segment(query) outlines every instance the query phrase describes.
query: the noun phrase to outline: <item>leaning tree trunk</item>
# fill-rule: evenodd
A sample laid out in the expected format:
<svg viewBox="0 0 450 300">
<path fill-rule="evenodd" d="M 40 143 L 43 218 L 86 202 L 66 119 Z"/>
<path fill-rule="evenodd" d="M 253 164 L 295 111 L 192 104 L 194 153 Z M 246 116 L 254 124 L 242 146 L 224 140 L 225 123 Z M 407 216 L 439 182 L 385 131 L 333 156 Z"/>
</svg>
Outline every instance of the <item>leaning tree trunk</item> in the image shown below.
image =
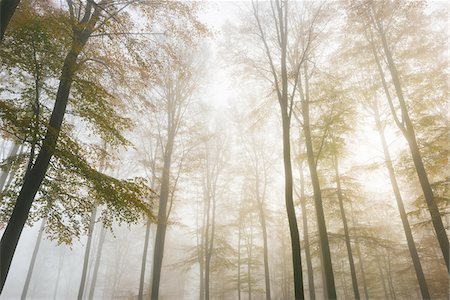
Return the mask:
<svg viewBox="0 0 450 300">
<path fill-rule="evenodd" d="M 96 285 L 97 278 L 101 260 L 103 247 L 106 237 L 107 231 L 106 229 L 103 225 L 101 228 L 99 241 L 98 244 L 95 262 L 92 277 L 90 289 L 88 299 L 91 300 L 95 297 L 94 296 Z"/>
<path fill-rule="evenodd" d="M 21 297 L 21 300 L 25 300 L 27 295 L 28 290 L 33 272 L 37 256 L 40 246 L 42 240 L 43 234 L 45 227 L 46 222 L 46 218 L 44 218 L 41 223 L 41 224 L 36 242 L 33 252 L 28 271 Z"/>
<path fill-rule="evenodd" d="M 303 171 L 303 162 L 300 162 L 300 201 L 302 213 L 303 231 L 304 243 L 305 255 L 307 266 L 308 277 L 309 293 L 310 299 L 313 300 L 315 299 L 315 294 L 314 277 L 310 250 L 310 246 L 308 228 L 307 213 L 306 206 L 305 185 Z"/>
<path fill-rule="evenodd" d="M 409 146 L 412 157 L 427 206 L 431 216 L 432 221 L 448 272 L 450 273 L 450 247 L 449 242 L 438 207 L 435 201 L 433 193 L 423 162 L 416 138 L 414 127 L 410 118 L 396 66 L 386 38 L 384 30 L 381 24 L 377 22 L 377 28 L 381 39 L 382 45 L 387 61 L 388 67 L 395 89 L 401 112 L 401 122 L 394 116 L 397 125 L 407 141 Z M 382 79 L 385 90 L 387 90 L 383 72 L 377 54 L 373 51 L 374 56 Z M 397 114 L 396 113 L 390 96 L 388 99 L 393 115 Z M 373 40 L 372 45 L 374 49 Z"/>
<path fill-rule="evenodd" d="M 356 271 L 352 251 L 349 233 L 348 225 L 346 217 L 344 205 L 343 201 L 343 197 L 340 179 L 338 160 L 336 156 L 334 156 L 334 163 L 336 182 L 337 194 L 339 203 L 341 218 L 343 222 L 345 240 L 348 257 L 351 274 L 352 284 L 354 295 L 356 300 L 360 300 L 360 297 L 357 280 Z"/>
<path fill-rule="evenodd" d="M 336 291 L 333 270 L 331 259 L 329 244 L 324 213 L 320 186 L 312 142 L 309 117 L 309 101 L 306 100 L 302 102 L 303 128 L 307 153 L 307 157 L 313 189 L 314 195 L 314 200 L 317 218 L 319 233 L 321 254 L 321 258 L 325 279 L 325 290 L 328 299 L 336 299 Z"/>
<path fill-rule="evenodd" d="M 23 184 L 18 196 L 10 219 L 0 242 L 0 294 L 3 289 L 16 248 L 33 202 L 41 184 L 45 177 L 50 161 L 54 153 L 64 116 L 72 83 L 77 67 L 77 60 L 79 55 L 87 42 L 98 19 L 98 15 L 95 11 L 90 23 L 83 30 L 74 32 L 71 48 L 64 61 L 58 89 L 56 99 L 42 147 L 36 159 L 34 165 L 25 173 Z"/>
<path fill-rule="evenodd" d="M 384 133 L 383 127 L 381 123 L 377 105 L 375 103 L 374 110 L 374 114 L 376 126 L 379 134 L 382 146 L 385 159 L 385 165 L 388 171 L 390 180 L 397 204 L 401 219 L 407 242 L 407 243 L 412 260 L 422 296 L 423 299 L 430 299 L 430 296 L 421 264 L 415 244 L 414 240 L 407 216 L 404 206 L 402 198 L 396 178 L 387 142 Z"/>
<path fill-rule="evenodd" d="M 78 300 L 82 300 L 84 292 L 87 276 L 88 267 L 90 258 L 90 252 L 93 234 L 94 230 L 96 214 L 97 207 L 94 207 L 93 212 L 92 210 L 91 217 L 89 227 L 87 243 L 86 246 L 84 256 L 82 272 L 78 294 L 77 298 Z"/>
</svg>

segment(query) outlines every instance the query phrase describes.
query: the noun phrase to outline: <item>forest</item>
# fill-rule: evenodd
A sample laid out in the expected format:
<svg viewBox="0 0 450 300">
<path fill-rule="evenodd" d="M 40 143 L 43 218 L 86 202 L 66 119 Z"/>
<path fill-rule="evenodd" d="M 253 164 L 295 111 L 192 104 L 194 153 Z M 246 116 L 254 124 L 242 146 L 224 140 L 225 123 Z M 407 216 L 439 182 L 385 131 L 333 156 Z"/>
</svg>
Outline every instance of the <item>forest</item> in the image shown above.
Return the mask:
<svg viewBox="0 0 450 300">
<path fill-rule="evenodd" d="M 198 300 L 221 299 L 252 300 L 329 299 L 450 299 L 450 186 L 449 161 L 450 7 L 446 0 L 298 0 L 188 1 L 184 0 L 0 0 L 0 299 L 105 299 Z"/>
</svg>

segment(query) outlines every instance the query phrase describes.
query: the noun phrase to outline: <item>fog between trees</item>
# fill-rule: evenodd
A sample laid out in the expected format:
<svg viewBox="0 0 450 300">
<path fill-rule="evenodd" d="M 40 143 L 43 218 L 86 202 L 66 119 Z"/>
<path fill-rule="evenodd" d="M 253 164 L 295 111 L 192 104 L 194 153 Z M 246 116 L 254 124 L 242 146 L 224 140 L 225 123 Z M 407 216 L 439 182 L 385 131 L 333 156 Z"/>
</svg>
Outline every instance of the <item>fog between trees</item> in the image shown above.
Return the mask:
<svg viewBox="0 0 450 300">
<path fill-rule="evenodd" d="M 62 1 L 4 0 L 0 2 L 0 226 L 0 299 L 13 299 L 449 299 L 450 180 L 448 175 L 449 9 L 444 1 L 243 1 L 235 2 L 66 0 Z"/>
</svg>

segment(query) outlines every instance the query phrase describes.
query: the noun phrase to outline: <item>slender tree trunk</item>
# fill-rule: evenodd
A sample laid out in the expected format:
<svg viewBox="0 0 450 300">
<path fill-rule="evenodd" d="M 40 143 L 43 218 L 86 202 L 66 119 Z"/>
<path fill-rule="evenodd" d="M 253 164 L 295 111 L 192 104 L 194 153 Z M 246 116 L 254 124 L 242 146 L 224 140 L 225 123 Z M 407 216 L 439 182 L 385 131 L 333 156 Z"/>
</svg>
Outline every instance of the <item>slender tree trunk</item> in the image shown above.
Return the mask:
<svg viewBox="0 0 450 300">
<path fill-rule="evenodd" d="M 390 252 L 391 251 L 387 250 L 387 259 L 384 255 L 383 258 L 384 262 L 387 268 L 387 276 L 389 291 L 392 299 L 395 300 L 396 298 L 395 290 L 393 281 L 392 276 L 392 272 L 390 262 Z"/>
<path fill-rule="evenodd" d="M 93 234 L 95 223 L 97 207 L 94 207 L 94 208 L 91 214 L 91 218 L 89 228 L 87 243 L 86 245 L 84 257 L 82 272 L 79 289 L 77 298 L 78 300 L 82 300 L 83 298 L 84 292 L 87 276 L 88 264 L 89 266 L 90 252 Z"/>
<path fill-rule="evenodd" d="M 145 273 L 147 257 L 148 248 L 150 232 L 151 225 L 150 220 L 147 220 L 146 227 L 145 238 L 144 245 L 144 249 L 142 258 L 141 267 L 140 281 L 138 298 L 139 300 L 143 300 L 143 295 L 145 279 Z"/>
<path fill-rule="evenodd" d="M 0 243 L 0 294 L 3 289 L 16 247 L 29 213 L 32 204 L 36 194 L 41 184 L 45 177 L 49 164 L 54 152 L 65 113 L 72 82 L 77 68 L 77 59 L 80 53 L 86 44 L 98 19 L 98 14 L 91 18 L 91 22 L 88 27 L 81 31 L 74 33 L 71 49 L 67 55 L 64 61 L 55 103 L 49 122 L 49 126 L 44 139 L 42 147 L 34 163 L 33 167 L 26 172 L 23 184 L 18 196 L 11 216 Z"/>
<path fill-rule="evenodd" d="M 358 286 L 356 272 L 352 251 L 350 239 L 348 226 L 344 207 L 342 190 L 341 186 L 340 177 L 339 171 L 338 160 L 336 156 L 334 156 L 334 163 L 336 182 L 337 194 L 339 203 L 341 218 L 343 222 L 345 240 L 348 257 L 351 274 L 353 291 L 354 293 L 355 299 L 359 300 L 360 296 Z"/>
<path fill-rule="evenodd" d="M 7 169 L 3 171 L 0 177 L 0 194 L 5 188 L 6 190 L 7 185 L 6 184 L 8 176 L 13 177 L 14 173 L 10 171 L 11 169 L 9 166 Z M 14 142 L 8 155 L 8 159 L 9 158 L 16 156 L 19 152 L 20 147 L 21 145 L 17 143 Z"/>
<path fill-rule="evenodd" d="M 207 247 L 208 248 L 205 257 L 205 299 L 208 300 L 210 299 L 210 270 L 211 260 L 214 242 L 215 226 L 215 215 L 216 205 L 215 196 L 212 196 L 212 206 L 211 227 L 211 233 Z"/>
<path fill-rule="evenodd" d="M 388 171 L 390 180 L 397 204 L 407 242 L 407 243 L 412 260 L 422 296 L 423 299 L 430 299 L 430 296 L 421 264 L 415 244 L 414 240 L 407 216 L 403 201 L 396 178 L 387 142 L 384 133 L 383 127 L 381 123 L 377 105 L 375 103 L 374 110 L 374 114 L 376 126 L 379 134 L 383 150 L 385 161 L 385 165 Z"/>
<path fill-rule="evenodd" d="M 159 290 L 161 273 L 164 250 L 166 230 L 167 230 L 167 207 L 169 195 L 170 181 L 170 172 L 172 155 L 175 135 L 172 129 L 169 134 L 164 155 L 164 164 L 162 174 L 160 195 L 159 204 L 158 221 L 156 233 L 154 252 L 152 277 L 151 300 L 157 300 L 159 297 Z"/>
<path fill-rule="evenodd" d="M 358 236 L 355 241 L 356 246 L 356 250 L 360 267 L 361 276 L 363 284 L 365 296 L 365 299 L 368 300 L 369 298 L 369 296 L 367 284 L 365 273 L 364 265 L 361 252 L 359 241 L 359 240 Z M 355 223 L 354 216 L 353 207 L 351 203 L 350 202 L 351 212 L 352 222 L 352 226 L 355 227 Z"/>
<path fill-rule="evenodd" d="M 408 143 L 413 160 L 426 203 L 431 216 L 432 221 L 448 272 L 450 273 L 450 247 L 448 238 L 439 211 L 438 207 L 435 201 L 433 193 L 423 162 L 416 138 L 414 127 L 410 118 L 397 69 L 387 42 L 384 30 L 381 24 L 377 22 L 377 28 L 381 39 L 383 50 L 387 59 L 387 63 L 396 92 L 397 97 L 401 111 L 401 122 L 395 122 L 404 136 Z M 380 73 L 380 75 L 385 82 L 378 56 L 374 50 L 374 54 Z M 395 112 L 393 109 L 392 99 L 388 97 L 393 115 Z M 385 89 L 387 89 L 386 85 L 384 83 Z"/>
<path fill-rule="evenodd" d="M 248 255 L 247 264 L 247 272 L 248 290 L 248 300 L 251 300 L 252 298 L 252 277 L 251 273 L 252 267 L 252 258 L 253 238 L 253 223 L 251 223 L 250 230 L 250 237 L 248 241 L 247 242 L 247 251 Z"/>
<path fill-rule="evenodd" d="M 59 285 L 60 277 L 63 265 L 64 260 L 65 250 L 64 251 L 60 257 L 59 259 L 58 268 L 57 276 L 55 284 L 55 286 L 53 294 L 54 295 L 53 298 L 55 300 L 57 299 L 57 294 Z"/>
<path fill-rule="evenodd" d="M 336 299 L 336 291 L 330 252 L 329 244 L 323 207 L 319 179 L 317 172 L 316 163 L 313 150 L 309 119 L 309 104 L 307 99 L 306 101 L 302 101 L 303 128 L 307 153 L 307 157 L 314 194 L 315 206 L 317 218 L 319 233 L 322 264 L 325 276 L 325 287 L 328 299 Z"/>
<path fill-rule="evenodd" d="M 239 224 L 238 239 L 238 254 L 237 273 L 237 284 L 238 296 L 238 300 L 241 300 L 241 224 Z"/>
<path fill-rule="evenodd" d="M 299 170 L 300 172 L 300 201 L 302 213 L 303 231 L 304 243 L 305 255 L 307 266 L 308 278 L 309 294 L 310 300 L 315 300 L 315 294 L 314 277 L 310 250 L 310 246 L 308 228 L 307 214 L 306 205 L 305 186 L 303 170 L 303 162 L 301 162 Z"/>
<path fill-rule="evenodd" d="M 376 261 L 378 269 L 380 276 L 381 281 L 383 290 L 384 292 L 385 299 L 390 299 L 385 282 L 385 278 L 384 273 L 382 269 L 380 261 L 380 258 L 377 254 L 377 258 Z"/>
<path fill-rule="evenodd" d="M 107 233 L 106 229 L 103 225 L 101 228 L 99 242 L 98 244 L 95 262 L 92 278 L 88 299 L 91 300 L 94 298 L 95 289 L 96 287 L 96 283 L 102 255 L 102 251 L 103 247 L 106 237 L 106 233 Z"/>
<path fill-rule="evenodd" d="M 21 300 L 25 300 L 26 298 L 34 268 L 37 256 L 40 246 L 42 240 L 43 234 L 45 227 L 46 222 L 46 218 L 44 218 L 41 223 L 41 224 L 33 253 L 32 256 L 28 270 L 26 279 L 22 293 L 21 298 Z"/>
<path fill-rule="evenodd" d="M 12 17 L 13 16 L 16 9 L 20 2 L 20 0 L 3 0 L 1 1 L 0 2 L 0 43 L 3 39 L 5 34 L 5 32 Z"/>
<path fill-rule="evenodd" d="M 266 219 L 264 209 L 264 196 L 261 197 L 260 191 L 259 174 L 256 174 L 256 194 L 257 202 L 259 213 L 259 218 L 262 232 L 263 242 L 264 269 L 265 286 L 265 290 L 266 300 L 271 300 L 270 281 L 269 265 L 268 256 L 268 245 L 267 236 Z M 263 184 L 266 184 L 265 180 Z M 264 189 L 265 191 L 265 186 Z"/>
</svg>

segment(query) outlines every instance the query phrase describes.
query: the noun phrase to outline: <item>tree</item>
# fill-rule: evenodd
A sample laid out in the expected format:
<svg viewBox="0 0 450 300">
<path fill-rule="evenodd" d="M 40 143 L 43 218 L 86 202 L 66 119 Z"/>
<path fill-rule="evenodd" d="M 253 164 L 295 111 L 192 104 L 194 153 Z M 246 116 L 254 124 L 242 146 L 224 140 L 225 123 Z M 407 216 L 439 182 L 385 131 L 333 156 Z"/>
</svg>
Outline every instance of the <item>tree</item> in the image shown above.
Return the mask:
<svg viewBox="0 0 450 300">
<path fill-rule="evenodd" d="M 160 126 L 159 131 L 163 146 L 162 150 L 163 154 L 163 164 L 160 182 L 158 221 L 156 232 L 153 263 L 151 297 L 153 299 L 158 299 L 165 240 L 171 205 L 174 197 L 170 195 L 172 158 L 176 145 L 177 137 L 183 125 L 184 120 L 196 87 L 196 61 L 186 53 L 186 49 L 183 49 L 178 62 L 167 56 L 167 63 L 161 73 L 158 82 L 159 86 L 155 90 L 165 105 L 161 110 L 159 118 Z"/>
<path fill-rule="evenodd" d="M 278 1 L 270 2 L 270 7 L 277 36 L 277 45 L 279 53 L 277 58 L 269 46 L 269 40 L 274 29 L 265 27 L 261 20 L 261 15 L 259 3 L 252 1 L 253 14 L 255 19 L 260 40 L 263 44 L 266 58 L 269 63 L 270 72 L 280 107 L 282 119 L 283 139 L 283 155 L 285 175 L 285 202 L 291 236 L 291 244 L 293 261 L 294 279 L 294 287 L 296 299 L 304 299 L 303 283 L 302 276 L 300 241 L 293 200 L 293 181 L 291 159 L 290 136 L 290 128 L 293 105 L 293 99 L 297 83 L 298 74 L 303 57 L 300 61 L 294 68 L 294 72 L 295 84 L 290 93 L 289 89 L 288 66 L 287 56 L 288 54 L 288 1 Z M 275 59 L 280 60 L 275 63 Z"/>
<path fill-rule="evenodd" d="M 371 46 L 373 55 L 386 96 L 394 121 L 400 131 L 406 140 L 408 144 L 417 174 L 436 234 L 448 272 L 450 272 L 450 250 L 449 241 L 433 193 L 418 144 L 414 125 L 411 119 L 404 93 L 404 89 L 394 56 L 392 46 L 388 40 L 389 29 L 393 26 L 388 20 L 395 20 L 398 26 L 405 26 L 404 20 L 402 14 L 406 12 L 412 12 L 422 9 L 420 3 L 417 5 L 410 5 L 400 2 L 392 3 L 384 1 L 376 4 L 370 3 L 359 6 L 358 14 L 360 15 L 360 21 L 368 28 L 365 33 L 366 38 Z M 385 68 L 387 68 L 391 78 L 392 82 L 388 83 L 383 67 L 380 60 L 381 56 L 386 62 Z M 389 84 L 393 85 L 398 103 L 394 103 L 394 99 L 390 95 L 389 88 Z"/>
</svg>

